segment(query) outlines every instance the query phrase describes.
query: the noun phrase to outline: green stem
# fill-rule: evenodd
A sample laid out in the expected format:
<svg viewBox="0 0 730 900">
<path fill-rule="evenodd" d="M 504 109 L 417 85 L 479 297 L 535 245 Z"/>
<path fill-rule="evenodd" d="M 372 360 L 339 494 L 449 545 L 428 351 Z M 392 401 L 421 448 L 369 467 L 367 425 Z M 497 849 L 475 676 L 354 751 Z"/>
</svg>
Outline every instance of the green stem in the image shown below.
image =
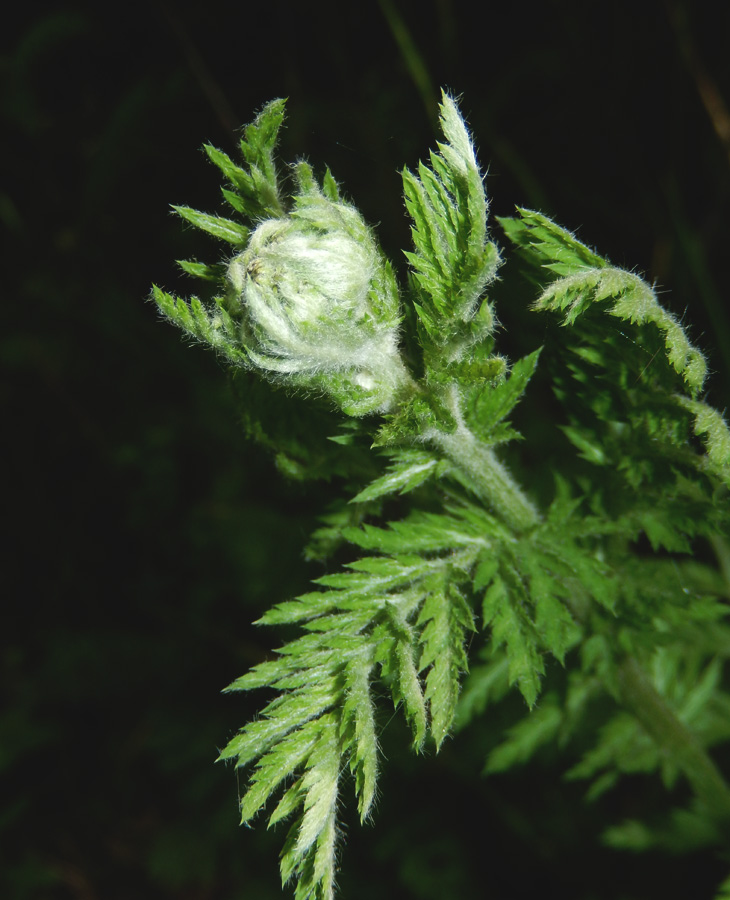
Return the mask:
<svg viewBox="0 0 730 900">
<path fill-rule="evenodd" d="M 501 519 L 518 533 L 525 532 L 539 523 L 540 517 L 538 510 L 526 496 L 507 469 L 497 458 L 493 450 L 478 440 L 462 423 L 453 433 L 435 432 L 427 435 L 463 473 L 472 487 Z"/>
<path fill-rule="evenodd" d="M 618 671 L 621 703 L 633 713 L 641 724 L 660 747 L 667 750 L 684 773 L 696 795 L 712 814 L 714 819 L 723 826 L 725 831 L 730 831 L 730 788 L 713 762 L 694 736 L 680 720 L 652 684 L 634 658 L 627 658 L 621 664 Z"/>
</svg>

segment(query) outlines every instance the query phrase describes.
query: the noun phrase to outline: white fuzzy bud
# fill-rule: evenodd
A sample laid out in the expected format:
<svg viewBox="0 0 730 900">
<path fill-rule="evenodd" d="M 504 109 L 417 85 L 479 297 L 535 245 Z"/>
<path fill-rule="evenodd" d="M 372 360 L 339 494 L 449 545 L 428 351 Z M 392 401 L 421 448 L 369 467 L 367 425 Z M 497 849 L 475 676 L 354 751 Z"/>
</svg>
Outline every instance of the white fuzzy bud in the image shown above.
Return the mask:
<svg viewBox="0 0 730 900">
<path fill-rule="evenodd" d="M 270 374 L 283 377 L 310 388 L 326 391 L 347 414 L 358 415 L 389 409 L 399 388 L 409 380 L 397 349 L 398 307 L 397 287 L 389 265 L 385 262 L 360 214 L 354 208 L 314 192 L 299 197 L 296 211 L 288 218 L 266 220 L 256 228 L 245 251 L 229 262 L 228 276 L 231 288 L 240 302 L 243 316 L 243 342 L 253 366 Z"/>
</svg>

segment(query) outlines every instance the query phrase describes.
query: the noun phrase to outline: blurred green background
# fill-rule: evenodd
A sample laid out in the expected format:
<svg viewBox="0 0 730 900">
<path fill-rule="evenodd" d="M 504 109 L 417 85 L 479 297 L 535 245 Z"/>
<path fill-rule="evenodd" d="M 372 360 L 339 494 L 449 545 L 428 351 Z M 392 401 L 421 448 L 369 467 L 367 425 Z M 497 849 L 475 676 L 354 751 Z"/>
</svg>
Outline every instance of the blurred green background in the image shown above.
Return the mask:
<svg viewBox="0 0 730 900">
<path fill-rule="evenodd" d="M 2 396 L 5 452 L 0 741 L 0 898 L 11 900 L 264 900 L 281 896 L 276 865 L 283 834 L 237 828 L 237 775 L 213 763 L 218 749 L 260 704 L 259 697 L 221 696 L 220 689 L 267 653 L 278 637 L 249 625 L 270 604 L 301 590 L 322 568 L 303 562 L 301 548 L 333 486 L 304 486 L 283 482 L 265 451 L 245 440 L 225 370 L 210 352 L 188 346 L 145 299 L 153 282 L 184 295 L 194 288 L 175 268 L 174 258 L 211 257 L 212 245 L 169 214 L 170 202 L 218 210 L 218 176 L 198 148 L 207 141 L 233 153 L 236 129 L 276 95 L 290 98 L 281 156 L 329 164 L 400 266 L 408 239 L 398 169 L 416 164 L 434 142 L 435 101 L 441 85 L 460 95 L 479 149 L 495 214 L 509 216 L 514 204 L 540 208 L 613 260 L 659 282 L 666 301 L 710 355 L 709 400 L 724 409 L 730 386 L 730 319 L 725 282 L 730 242 L 730 3 L 591 3 L 563 0 L 523 4 L 437 0 L 340 3 L 168 4 L 152 0 L 144 8 L 93 3 L 23 4 L 0 36 L 0 125 L 3 135 L 0 191 L 3 267 Z M 482 780 L 482 761 L 510 713 L 509 704 L 434 756 L 412 761 L 397 723 L 382 723 L 386 763 L 374 826 L 360 830 L 348 808 L 341 880 L 342 897 L 513 900 L 544 895 L 576 900 L 704 899 L 725 873 L 713 854 L 632 857 L 599 846 L 600 828 L 662 801 L 661 786 L 640 780 L 589 808 L 581 805 L 583 786 L 560 781 L 565 762 L 548 754 L 524 772 Z M 509 354 L 535 348 L 541 338 L 519 308 L 500 308 Z"/>
</svg>

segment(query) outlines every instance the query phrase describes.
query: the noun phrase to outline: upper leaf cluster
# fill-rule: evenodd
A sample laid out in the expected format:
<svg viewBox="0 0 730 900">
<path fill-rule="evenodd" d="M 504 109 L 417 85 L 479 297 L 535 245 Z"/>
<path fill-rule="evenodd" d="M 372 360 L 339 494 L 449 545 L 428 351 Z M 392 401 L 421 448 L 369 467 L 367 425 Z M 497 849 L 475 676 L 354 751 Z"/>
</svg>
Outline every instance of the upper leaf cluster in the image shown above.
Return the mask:
<svg viewBox="0 0 730 900">
<path fill-rule="evenodd" d="M 421 162 L 417 174 L 404 170 L 403 179 L 406 207 L 413 220 L 412 235 L 415 250 L 405 254 L 412 267 L 417 290 L 416 309 L 421 327 L 422 341 L 427 352 L 427 364 L 436 369 L 444 364 L 462 360 L 469 347 L 481 342 L 493 329 L 493 315 L 487 301 L 480 305 L 486 286 L 494 279 L 500 260 L 496 245 L 488 239 L 487 226 L 488 206 L 482 179 L 469 135 L 453 99 L 444 93 L 440 107 L 440 122 L 446 141 L 438 144 L 438 152 L 430 153 L 430 167 Z"/>
</svg>

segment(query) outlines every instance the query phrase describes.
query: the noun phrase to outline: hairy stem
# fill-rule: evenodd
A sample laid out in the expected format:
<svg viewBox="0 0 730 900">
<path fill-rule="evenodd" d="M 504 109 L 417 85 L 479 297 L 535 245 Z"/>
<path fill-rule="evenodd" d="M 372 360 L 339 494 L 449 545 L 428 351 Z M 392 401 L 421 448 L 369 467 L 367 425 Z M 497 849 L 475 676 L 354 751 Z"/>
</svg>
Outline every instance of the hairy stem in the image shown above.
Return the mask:
<svg viewBox="0 0 730 900">
<path fill-rule="evenodd" d="M 460 423 L 453 433 L 435 431 L 427 435 L 461 471 L 467 478 L 471 486 L 500 518 L 518 533 L 525 532 L 539 523 L 540 517 L 538 510 L 527 497 L 507 469 L 497 458 L 493 450 L 477 439 L 466 426 Z"/>
<path fill-rule="evenodd" d="M 730 833 L 730 788 L 711 759 L 690 731 L 680 720 L 652 684 L 634 658 L 626 658 L 619 667 L 620 702 L 630 710 L 660 747 L 667 749 L 686 776 L 699 800 L 703 803 L 726 832 Z"/>
</svg>

